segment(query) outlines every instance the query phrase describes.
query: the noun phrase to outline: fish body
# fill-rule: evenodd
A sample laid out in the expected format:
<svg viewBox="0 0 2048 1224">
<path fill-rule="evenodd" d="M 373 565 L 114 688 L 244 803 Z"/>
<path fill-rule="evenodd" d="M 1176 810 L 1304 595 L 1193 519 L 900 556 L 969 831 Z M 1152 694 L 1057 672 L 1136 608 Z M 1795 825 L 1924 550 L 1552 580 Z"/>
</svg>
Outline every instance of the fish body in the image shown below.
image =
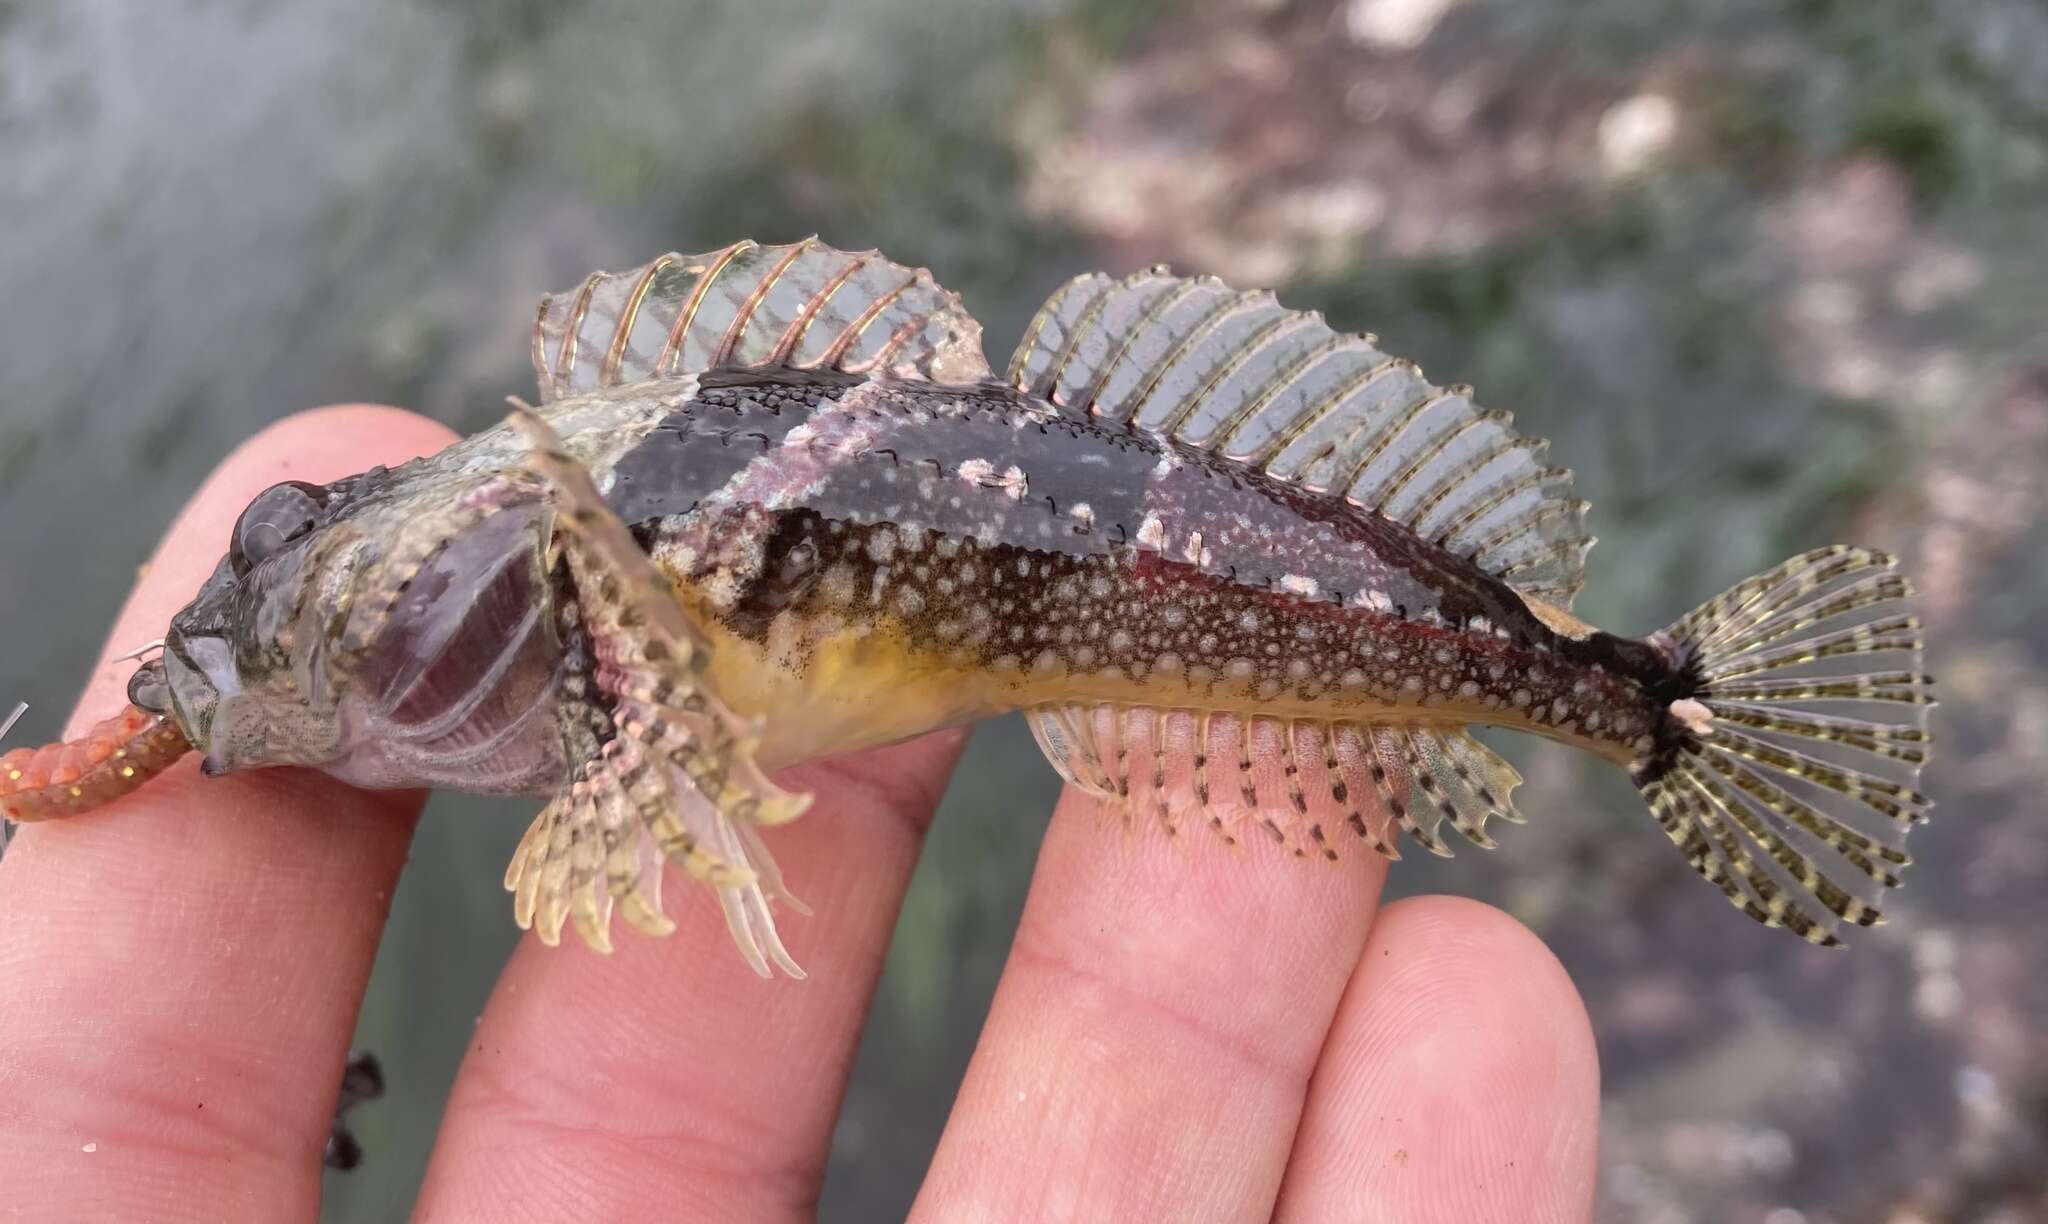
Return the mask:
<svg viewBox="0 0 2048 1224">
<path fill-rule="evenodd" d="M 663 258 L 543 301 L 533 343 L 542 403 L 430 457 L 324 486 L 279 485 L 251 503 L 218 569 L 131 685 L 136 746 L 159 769 L 171 731 L 204 753 L 208 772 L 300 763 L 365 786 L 442 786 L 549 798 L 506 873 L 518 920 L 553 942 L 567 923 L 605 949 L 613 913 L 662 934 L 661 867 L 671 861 L 714 888 L 749 962 L 798 972 L 777 938 L 774 909 L 790 900 L 760 831 L 804 809 L 763 771 L 1019 709 L 1065 779 L 1169 834 L 1193 825 L 1327 859 L 1361 846 L 1395 858 L 1402 839 L 1447 854 L 1446 828 L 1486 848 L 1520 777 L 1466 729 L 1496 726 L 1556 739 L 1625 767 L 1684 858 L 1749 916 L 1821 944 L 1879 917 L 1877 898 L 1907 863 L 1903 835 L 1930 806 L 1916 788 L 1932 696 L 1906 582 L 1882 553 L 1834 546 L 1799 556 L 1643 639 L 1600 631 L 1570 614 L 1590 540 L 1568 474 L 1463 387 L 1434 387 L 1414 365 L 1259 294 L 1163 272 L 1076 278 L 1045 304 L 1002 375 L 985 363 L 978 324 L 927 273 L 810 241 Z M 109 730 L 88 750 L 0 757 L 0 806 L 40 818 L 91 806 L 52 783 L 53 761 L 122 762 Z"/>
<path fill-rule="evenodd" d="M 1674 668 L 1657 649 L 1599 632 L 1559 633 L 1560 611 L 1535 612 L 1512 587 L 1408 528 L 1342 499 L 1310 496 L 1247 465 L 1124 425 L 1064 417 L 1054 405 L 1003 386 L 958 389 L 772 374 L 707 380 L 618 462 L 607 499 L 717 639 L 713 683 L 737 708 L 764 718 L 763 760 L 773 765 L 858 748 L 997 713 L 1060 703 L 1103 703 L 1337 721 L 1393 711 L 1444 727 L 1483 722 L 1537 731 L 1622 760 L 1645 747 Z"/>
</svg>

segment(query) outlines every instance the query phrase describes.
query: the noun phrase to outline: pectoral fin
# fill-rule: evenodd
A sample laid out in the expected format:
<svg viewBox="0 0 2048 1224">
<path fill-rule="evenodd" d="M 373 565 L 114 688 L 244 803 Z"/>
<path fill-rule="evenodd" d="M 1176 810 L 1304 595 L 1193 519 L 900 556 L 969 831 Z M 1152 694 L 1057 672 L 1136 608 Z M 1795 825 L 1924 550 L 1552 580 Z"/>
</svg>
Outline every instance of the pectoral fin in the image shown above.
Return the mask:
<svg viewBox="0 0 2048 1224">
<path fill-rule="evenodd" d="M 801 908 L 788 894 L 756 828 L 795 818 L 810 798 L 781 790 L 753 762 L 757 729 L 725 707 L 702 681 L 707 647 L 671 594 L 668 584 L 596 492 L 586 471 L 566 455 L 549 426 L 522 408 L 512 419 L 536 443 L 527 465 L 546 485 L 560 512 L 559 543 L 578 596 L 562 627 L 569 664 L 561 703 L 565 739 L 577 764 L 571 778 L 530 828 L 506 874 L 517 920 L 553 944 L 570 918 L 591 947 L 609 950 L 609 918 L 614 907 L 650 934 L 666 935 L 675 925 L 662 913 L 659 882 L 662 863 L 670 860 L 716 890 L 736 944 L 756 972 L 769 977 L 771 963 L 795 978 L 804 976 L 779 939 L 772 910 L 776 900 Z"/>
</svg>

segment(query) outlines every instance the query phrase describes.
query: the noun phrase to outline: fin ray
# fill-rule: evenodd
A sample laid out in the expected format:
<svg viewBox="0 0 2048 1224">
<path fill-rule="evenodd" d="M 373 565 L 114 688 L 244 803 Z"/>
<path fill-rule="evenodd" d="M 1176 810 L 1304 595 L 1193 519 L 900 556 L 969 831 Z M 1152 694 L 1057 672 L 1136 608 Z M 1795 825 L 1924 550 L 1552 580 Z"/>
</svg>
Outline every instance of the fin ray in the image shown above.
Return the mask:
<svg viewBox="0 0 2048 1224">
<path fill-rule="evenodd" d="M 1007 369 L 1012 384 L 1073 414 L 1127 423 L 1254 466 L 1270 475 L 1383 512 L 1547 601 L 1567 608 L 1583 577 L 1584 505 L 1566 496 L 1570 473 L 1542 466 L 1543 443 L 1514 435 L 1508 414 L 1475 408 L 1468 388 L 1432 386 L 1413 364 L 1380 351 L 1373 336 L 1338 334 L 1318 314 L 1288 311 L 1268 293 L 1241 293 L 1210 277 L 1183 279 L 1156 267 L 1116 281 L 1102 273 L 1078 277 L 1059 289 L 1035 316 Z"/>
<path fill-rule="evenodd" d="M 1841 928 L 1881 922 L 1880 899 L 1912 861 L 1903 844 L 1912 826 L 1925 820 L 1932 803 L 1917 785 L 1931 743 L 1926 721 L 1934 700 L 1932 679 L 1922 671 L 1919 623 L 1907 608 L 1912 589 L 1889 555 L 1837 546 L 1802 554 L 1706 603 L 1656 637 L 1689 661 L 1697 687 L 1673 707 L 1665 735 L 1676 738 L 1667 756 L 1638 763 L 1635 777 L 1661 824 L 1672 811 L 1706 829 L 1732 879 L 1715 882 L 1757 920 L 1787 927 L 1814 944 L 1836 945 Z"/>
<path fill-rule="evenodd" d="M 671 379 L 724 366 L 826 369 L 854 373 L 885 373 L 951 383 L 973 383 L 992 377 L 980 346 L 980 326 L 927 271 L 893 263 L 874 251 L 846 252 L 811 239 L 769 247 L 748 240 L 696 256 L 671 253 L 623 274 L 594 273 L 573 293 L 544 297 L 535 326 L 533 351 L 543 404 L 568 395 L 651 379 Z"/>
<path fill-rule="evenodd" d="M 660 910 L 659 876 L 666 858 L 714 888 L 737 947 L 756 973 L 804 976 L 779 940 L 770 903 L 778 899 L 797 908 L 755 828 L 796 817 L 809 798 L 784 792 L 763 776 L 752 759 L 755 731 L 699 682 L 706 646 L 660 575 L 547 424 L 522 407 L 512 420 L 535 444 L 525 464 L 548 488 L 557 507 L 561 553 L 580 594 L 565 630 L 565 654 L 604 660 L 565 680 L 565 741 L 579 743 L 577 771 L 528 829 L 506 875 L 518 922 L 552 945 L 570 918 L 592 948 L 609 951 L 608 921 L 615 906 L 635 925 L 657 936 L 675 928 Z"/>
<path fill-rule="evenodd" d="M 1483 849 L 1495 845 L 1485 826 L 1493 817 L 1519 824 L 1509 794 L 1522 781 L 1514 768 L 1462 730 L 1407 723 L 1377 724 L 1250 716 L 1162 707 L 1064 703 L 1032 707 L 1026 717 L 1044 754 L 1068 783 L 1171 832 L 1195 818 L 1237 842 L 1249 828 L 1300 857 L 1338 858 L 1336 834 L 1345 828 L 1387 858 L 1399 858 L 1392 830 L 1399 827 L 1417 844 L 1440 856 L 1451 853 L 1437 830 L 1446 824 Z"/>
</svg>

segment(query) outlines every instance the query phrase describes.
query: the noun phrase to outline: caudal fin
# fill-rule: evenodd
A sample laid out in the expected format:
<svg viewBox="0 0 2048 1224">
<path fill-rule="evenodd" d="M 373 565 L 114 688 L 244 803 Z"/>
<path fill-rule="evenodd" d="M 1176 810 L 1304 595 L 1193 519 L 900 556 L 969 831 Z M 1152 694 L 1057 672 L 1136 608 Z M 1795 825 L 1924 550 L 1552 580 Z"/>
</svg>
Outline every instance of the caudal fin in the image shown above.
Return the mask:
<svg viewBox="0 0 2048 1224">
<path fill-rule="evenodd" d="M 1916 787 L 1929 749 L 1928 712 L 1934 702 L 1933 679 L 1922 671 L 1921 625 L 1910 609 L 1911 587 L 1887 554 L 1839 545 L 1803 554 L 1711 600 L 1656 636 L 1680 663 L 1691 691 L 1670 704 L 1657 746 L 1631 769 L 1655 817 L 1695 868 L 1749 916 L 1767 925 L 1786 927 L 1814 944 L 1835 945 L 1840 927 L 1880 922 L 1879 899 L 1911 861 L 1903 847 L 1909 829 L 1927 818 L 1931 803 Z"/>
</svg>

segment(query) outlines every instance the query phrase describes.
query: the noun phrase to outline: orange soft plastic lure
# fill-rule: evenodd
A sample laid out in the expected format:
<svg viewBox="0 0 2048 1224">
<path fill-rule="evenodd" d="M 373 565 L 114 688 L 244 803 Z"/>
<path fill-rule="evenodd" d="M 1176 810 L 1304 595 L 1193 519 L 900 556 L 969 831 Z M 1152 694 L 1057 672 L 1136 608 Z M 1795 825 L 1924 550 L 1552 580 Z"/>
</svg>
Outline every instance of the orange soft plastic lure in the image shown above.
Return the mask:
<svg viewBox="0 0 2048 1224">
<path fill-rule="evenodd" d="M 132 705 L 96 724 L 79 738 L 35 748 L 19 748 L 0 756 L 0 817 L 24 823 L 53 819 L 94 808 L 137 789 L 191 750 L 186 737 L 173 718 Z M 0 727 L 3 736 L 27 708 L 19 705 Z"/>
</svg>

